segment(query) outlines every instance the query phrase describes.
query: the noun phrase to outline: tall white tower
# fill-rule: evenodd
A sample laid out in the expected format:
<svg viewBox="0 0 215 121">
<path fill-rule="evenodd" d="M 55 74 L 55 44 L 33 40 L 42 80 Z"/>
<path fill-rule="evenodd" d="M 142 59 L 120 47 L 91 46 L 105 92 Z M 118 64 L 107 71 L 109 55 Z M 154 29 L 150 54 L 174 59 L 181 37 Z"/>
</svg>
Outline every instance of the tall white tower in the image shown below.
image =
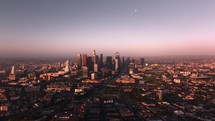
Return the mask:
<svg viewBox="0 0 215 121">
<path fill-rule="evenodd" d="M 12 66 L 11 73 L 10 74 L 14 75 L 15 73 L 15 66 Z"/>
<path fill-rule="evenodd" d="M 15 67 L 16 66 L 12 66 L 11 73 L 9 75 L 9 80 L 14 81 L 16 80 Z"/>
</svg>

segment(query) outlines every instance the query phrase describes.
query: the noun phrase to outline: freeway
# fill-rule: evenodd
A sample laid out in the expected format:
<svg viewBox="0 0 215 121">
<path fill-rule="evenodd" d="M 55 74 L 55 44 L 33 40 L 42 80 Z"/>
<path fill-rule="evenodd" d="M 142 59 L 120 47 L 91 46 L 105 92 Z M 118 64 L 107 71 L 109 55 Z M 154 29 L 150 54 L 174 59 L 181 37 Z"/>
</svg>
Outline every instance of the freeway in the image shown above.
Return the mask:
<svg viewBox="0 0 215 121">
<path fill-rule="evenodd" d="M 76 99 L 73 101 L 80 103 L 82 103 L 89 99 L 92 99 L 94 97 L 100 96 L 104 94 L 105 91 L 108 87 L 116 82 L 116 80 L 124 74 L 124 71 L 120 73 L 115 77 L 111 77 L 105 80 L 104 80 L 102 84 L 96 88 L 95 89 L 93 93 L 94 94 L 92 94 L 89 96 L 84 96 L 86 97 L 80 100 L 76 100 Z"/>
</svg>

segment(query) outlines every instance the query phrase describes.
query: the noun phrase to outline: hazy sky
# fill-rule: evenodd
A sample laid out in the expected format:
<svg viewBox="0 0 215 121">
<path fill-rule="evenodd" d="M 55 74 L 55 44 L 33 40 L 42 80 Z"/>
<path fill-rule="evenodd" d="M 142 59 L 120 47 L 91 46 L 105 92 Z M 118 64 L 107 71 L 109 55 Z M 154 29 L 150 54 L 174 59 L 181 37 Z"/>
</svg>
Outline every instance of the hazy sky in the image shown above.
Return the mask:
<svg viewBox="0 0 215 121">
<path fill-rule="evenodd" d="M 32 54 L 45 55 L 68 55 L 74 56 L 77 53 L 86 53 L 90 54 L 92 49 L 96 49 L 97 53 L 112 54 L 118 51 L 123 55 L 139 56 L 158 55 L 177 55 L 192 54 L 199 55 L 206 54 L 215 55 L 215 0 L 0 0 L 0 56 L 11 55 L 19 56 Z"/>
</svg>

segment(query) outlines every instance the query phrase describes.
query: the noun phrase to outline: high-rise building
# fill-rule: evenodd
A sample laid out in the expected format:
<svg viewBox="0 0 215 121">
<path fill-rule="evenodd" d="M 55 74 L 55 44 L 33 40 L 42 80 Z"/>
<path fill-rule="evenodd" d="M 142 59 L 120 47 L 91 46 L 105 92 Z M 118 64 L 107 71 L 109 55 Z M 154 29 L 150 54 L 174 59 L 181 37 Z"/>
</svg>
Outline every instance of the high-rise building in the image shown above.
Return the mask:
<svg viewBox="0 0 215 121">
<path fill-rule="evenodd" d="M 11 73 L 9 75 L 9 80 L 14 81 L 16 80 L 15 67 L 16 66 L 12 66 Z"/>
<path fill-rule="evenodd" d="M 98 64 L 94 64 L 94 72 L 98 72 L 99 70 Z"/>
<path fill-rule="evenodd" d="M 15 75 L 15 66 L 12 66 L 11 73 L 9 74 L 14 75 Z"/>
<path fill-rule="evenodd" d="M 102 77 L 107 77 L 111 75 L 111 73 L 110 69 L 104 68 L 102 70 L 101 68 Z"/>
<path fill-rule="evenodd" d="M 120 56 L 119 52 L 116 52 L 115 63 L 115 71 L 118 71 L 121 66 L 121 63 Z"/>
<path fill-rule="evenodd" d="M 145 65 L 145 59 L 143 58 L 141 58 L 141 62 L 140 63 L 141 65 Z"/>
<path fill-rule="evenodd" d="M 64 72 L 67 73 L 70 71 L 70 63 L 68 59 L 65 63 L 65 67 Z"/>
<path fill-rule="evenodd" d="M 103 54 L 100 54 L 100 63 L 99 64 L 102 69 L 103 66 Z"/>
<path fill-rule="evenodd" d="M 78 68 L 81 68 L 82 64 L 82 58 L 81 54 L 77 54 L 77 62 Z"/>
<path fill-rule="evenodd" d="M 83 54 L 82 59 L 82 66 L 86 66 L 87 64 L 87 54 Z"/>
<path fill-rule="evenodd" d="M 126 64 L 125 63 L 125 59 L 126 58 L 122 57 L 122 65 Z"/>
<path fill-rule="evenodd" d="M 93 64 L 97 64 L 97 62 L 96 51 L 94 49 L 92 52 L 92 58 Z"/>
<path fill-rule="evenodd" d="M 119 68 L 119 59 L 116 58 L 115 61 L 115 71 L 117 72 Z"/>
<path fill-rule="evenodd" d="M 96 55 L 96 64 L 99 64 L 99 57 L 100 56 Z"/>
<path fill-rule="evenodd" d="M 97 73 L 91 73 L 91 80 L 96 80 L 97 78 Z"/>
<path fill-rule="evenodd" d="M 130 57 L 127 57 L 126 64 L 129 64 L 131 62 Z"/>
<path fill-rule="evenodd" d="M 112 56 L 107 56 L 106 59 L 106 64 L 107 68 L 111 69 L 112 67 Z"/>
<path fill-rule="evenodd" d="M 87 66 L 89 70 L 89 71 L 93 71 L 93 63 L 91 55 L 90 57 L 87 57 Z"/>
<path fill-rule="evenodd" d="M 82 69 L 82 76 L 85 78 L 89 77 L 88 76 L 88 67 L 87 66 L 83 66 Z"/>
</svg>

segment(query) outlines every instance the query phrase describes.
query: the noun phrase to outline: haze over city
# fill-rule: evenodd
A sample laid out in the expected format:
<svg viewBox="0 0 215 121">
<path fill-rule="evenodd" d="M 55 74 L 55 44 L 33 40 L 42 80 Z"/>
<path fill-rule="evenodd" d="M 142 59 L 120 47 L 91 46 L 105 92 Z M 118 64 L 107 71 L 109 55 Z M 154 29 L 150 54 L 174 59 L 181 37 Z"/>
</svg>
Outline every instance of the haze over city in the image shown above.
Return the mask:
<svg viewBox="0 0 215 121">
<path fill-rule="evenodd" d="M 215 121 L 214 113 L 215 111 L 215 33 L 215 0 L 33 0 L 0 0 L 0 121 Z"/>
<path fill-rule="evenodd" d="M 215 1 L 211 0 L 179 0 L 181 1 L 159 0 L 105 0 L 75 1 L 43 0 L 38 0 L 34 1 L 24 0 L 15 1 L 9 0 L 0 0 L 0 43 L 0 57 L 21 56 L 68 56 L 75 55 L 78 53 L 87 53 L 94 49 L 102 52 L 107 55 L 120 51 L 124 56 L 136 56 L 189 55 L 215 55 L 215 37 L 214 33 L 215 29 Z"/>
</svg>

